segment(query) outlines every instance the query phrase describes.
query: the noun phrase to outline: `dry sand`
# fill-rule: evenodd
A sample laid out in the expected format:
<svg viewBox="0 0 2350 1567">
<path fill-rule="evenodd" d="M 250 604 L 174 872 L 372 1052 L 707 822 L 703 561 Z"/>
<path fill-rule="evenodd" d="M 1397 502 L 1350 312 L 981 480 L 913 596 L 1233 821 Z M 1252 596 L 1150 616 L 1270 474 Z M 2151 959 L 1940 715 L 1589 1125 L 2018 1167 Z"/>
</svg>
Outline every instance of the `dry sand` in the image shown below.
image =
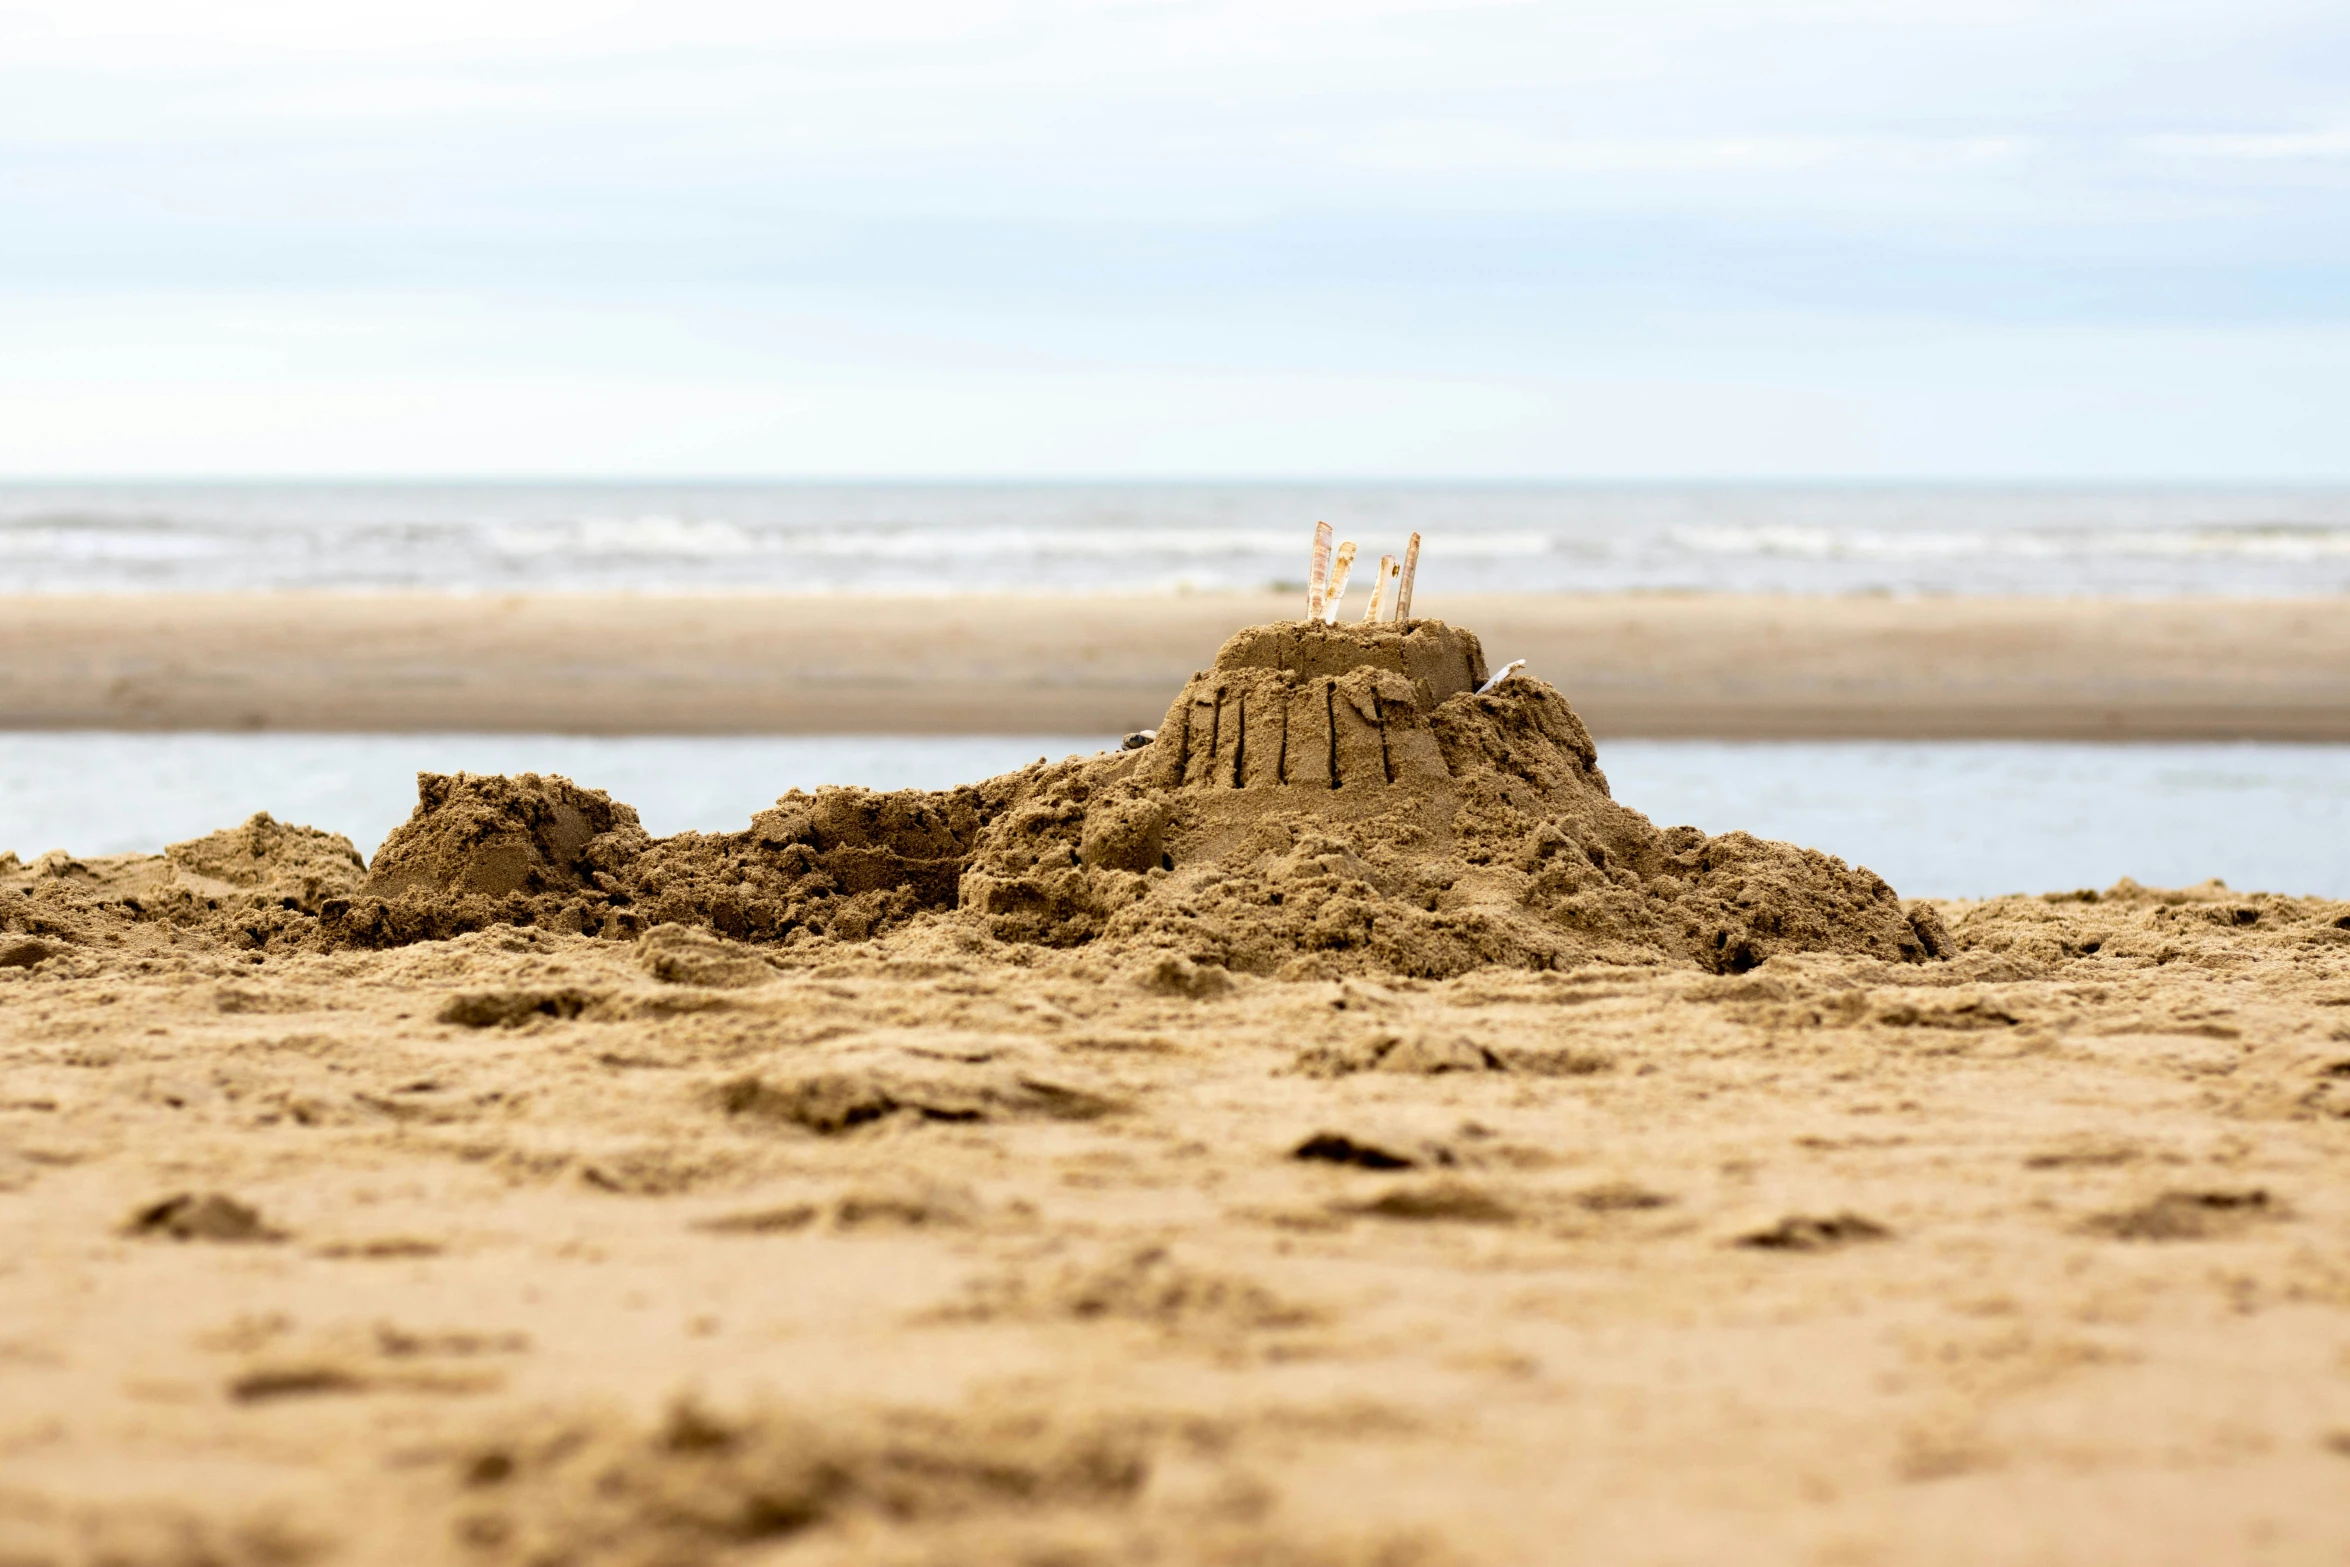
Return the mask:
<svg viewBox="0 0 2350 1567">
<path fill-rule="evenodd" d="M 1242 636 L 1178 695 L 1151 747 L 931 795 L 793 794 L 740 833 L 647 840 L 624 807 L 558 780 L 426 779 L 417 815 L 363 868 L 341 840 L 261 819 L 152 857 L 0 865 L 0 1378 L 0 1561 L 156 1563 L 1153 1562 L 2339 1562 L 2350 1546 L 2350 905 L 2198 887 L 1923 905 L 1816 853 L 1654 826 L 1612 798 L 1575 713 L 1533 680 L 1476 697 L 1477 644 L 1424 626 L 1408 636 Z"/>
<path fill-rule="evenodd" d="M 587 733 L 1117 733 L 1148 723 L 1207 650 L 1241 626 L 1296 613 L 1290 599 L 1229 595 L 1070 598 L 222 596 L 0 598 L 0 728 L 79 728 L 561 731 Z M 2350 740 L 2350 604 L 2340 599 L 2247 602 L 1613 596 L 1432 597 L 1421 612 L 1480 628 L 1499 661 L 1519 657 L 1566 692 L 1598 736 Z"/>
</svg>

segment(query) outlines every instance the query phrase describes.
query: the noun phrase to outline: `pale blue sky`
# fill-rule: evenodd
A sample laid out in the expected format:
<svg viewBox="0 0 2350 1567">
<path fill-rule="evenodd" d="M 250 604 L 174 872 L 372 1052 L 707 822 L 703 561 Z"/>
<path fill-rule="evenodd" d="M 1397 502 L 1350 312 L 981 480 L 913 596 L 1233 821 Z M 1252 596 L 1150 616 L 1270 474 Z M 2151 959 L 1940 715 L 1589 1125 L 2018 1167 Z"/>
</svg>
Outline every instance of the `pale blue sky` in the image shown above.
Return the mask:
<svg viewBox="0 0 2350 1567">
<path fill-rule="evenodd" d="M 2350 478 L 2350 12 L 2261 0 L 2045 3 L 1244 4 L 548 2 L 0 0 L 0 474 L 450 474 Z"/>
</svg>

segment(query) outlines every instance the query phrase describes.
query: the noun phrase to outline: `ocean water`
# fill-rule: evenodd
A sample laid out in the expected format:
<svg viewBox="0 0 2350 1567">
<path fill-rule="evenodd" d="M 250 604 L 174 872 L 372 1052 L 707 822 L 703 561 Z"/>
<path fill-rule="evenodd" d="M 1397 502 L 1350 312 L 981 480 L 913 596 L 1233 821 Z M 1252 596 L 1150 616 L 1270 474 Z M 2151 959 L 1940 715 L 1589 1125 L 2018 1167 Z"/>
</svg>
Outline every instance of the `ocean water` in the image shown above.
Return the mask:
<svg viewBox="0 0 2350 1567">
<path fill-rule="evenodd" d="M 1680 590 L 1927 594 L 2284 595 L 2350 593 L 2350 487 L 2285 489 L 1494 485 L 802 484 L 17 484 L 0 485 L 0 593 L 234 589 L 1028 591 L 1251 589 L 1303 579 L 1311 523 L 1325 518 L 1374 558 L 1423 533 L 1422 589 L 1435 592 Z"/>
<path fill-rule="evenodd" d="M 1970 896 L 2108 886 L 2125 875 L 2155 886 L 2222 878 L 2232 887 L 2350 898 L 2350 747 L 2252 744 L 2115 746 L 2023 743 L 1755 743 L 1615 741 L 1601 751 L 1615 796 L 1665 825 L 1688 822 L 1715 832 L 1738 828 L 1819 848 L 1876 870 L 1907 895 Z M 635 804 L 651 832 L 736 829 L 786 789 L 830 782 L 935 789 L 1113 743 L 1093 737 L 587 738 L 551 735 L 90 734 L 0 735 L 0 846 L 26 856 L 57 846 L 79 854 L 146 851 L 241 820 L 255 810 L 348 834 L 367 853 L 411 810 L 417 771 L 559 772 Z"/>
</svg>

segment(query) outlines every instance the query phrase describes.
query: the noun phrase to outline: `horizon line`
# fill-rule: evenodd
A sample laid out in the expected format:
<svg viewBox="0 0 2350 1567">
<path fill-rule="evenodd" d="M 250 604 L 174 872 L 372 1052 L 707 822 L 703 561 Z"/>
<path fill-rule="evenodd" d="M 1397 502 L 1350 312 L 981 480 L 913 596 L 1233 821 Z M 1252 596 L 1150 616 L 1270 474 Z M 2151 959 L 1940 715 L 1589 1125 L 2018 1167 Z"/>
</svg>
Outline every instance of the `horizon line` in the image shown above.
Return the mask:
<svg viewBox="0 0 2350 1567">
<path fill-rule="evenodd" d="M 1224 475 L 1106 474 L 963 475 L 457 472 L 440 473 L 0 474 L 0 487 L 276 486 L 631 486 L 865 488 L 1077 488 L 1082 487 L 1245 488 L 1868 489 L 2096 490 L 2101 489 L 2350 489 L 2350 473 L 2334 476 L 1910 476 L 1864 475 L 1751 476 L 1363 475 Z"/>
</svg>

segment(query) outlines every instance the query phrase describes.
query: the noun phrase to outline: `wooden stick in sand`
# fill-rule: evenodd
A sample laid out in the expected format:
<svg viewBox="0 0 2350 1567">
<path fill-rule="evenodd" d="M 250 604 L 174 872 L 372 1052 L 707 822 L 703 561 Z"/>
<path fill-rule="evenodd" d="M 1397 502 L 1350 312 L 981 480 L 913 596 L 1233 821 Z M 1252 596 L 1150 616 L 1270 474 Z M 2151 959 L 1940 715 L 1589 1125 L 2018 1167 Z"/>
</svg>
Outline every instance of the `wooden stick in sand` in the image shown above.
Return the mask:
<svg viewBox="0 0 2350 1567">
<path fill-rule="evenodd" d="M 1353 540 L 1339 543 L 1330 571 L 1325 590 L 1322 618 L 1325 623 L 1335 624 L 1357 547 Z"/>
<path fill-rule="evenodd" d="M 1327 522 L 1318 521 L 1315 525 L 1308 588 L 1308 621 L 1320 620 L 1323 614 L 1325 589 L 1330 565 L 1333 531 Z"/>
<path fill-rule="evenodd" d="M 1410 619 L 1414 580 L 1421 539 L 1417 532 L 1413 532 L 1409 537 L 1400 572 L 1395 611 L 1392 618 L 1400 624 Z"/>
<path fill-rule="evenodd" d="M 1377 575 L 1363 619 L 1365 625 L 1376 624 L 1382 617 L 1389 589 L 1396 579 L 1398 570 L 1396 559 L 1390 555 L 1382 555 L 1377 568 Z"/>
</svg>

